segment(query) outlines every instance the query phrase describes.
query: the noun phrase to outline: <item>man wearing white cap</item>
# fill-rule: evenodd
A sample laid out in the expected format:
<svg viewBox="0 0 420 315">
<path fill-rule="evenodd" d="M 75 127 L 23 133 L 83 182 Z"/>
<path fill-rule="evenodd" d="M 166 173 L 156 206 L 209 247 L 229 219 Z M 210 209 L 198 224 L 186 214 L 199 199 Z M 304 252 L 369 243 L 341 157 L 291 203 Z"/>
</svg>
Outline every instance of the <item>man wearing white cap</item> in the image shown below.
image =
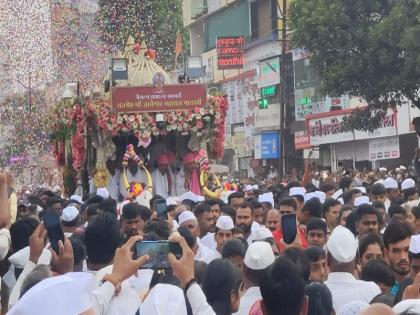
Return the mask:
<svg viewBox="0 0 420 315">
<path fill-rule="evenodd" d="M 223 215 L 218 218 L 215 229 L 214 238 L 216 245 L 216 249 L 212 255 L 205 257 L 203 261 L 204 261 L 208 264 L 215 259 L 222 258 L 222 251 L 224 243 L 229 240 L 232 239 L 234 226 L 233 220 L 227 216 Z"/>
<path fill-rule="evenodd" d="M 80 224 L 80 220 L 79 211 L 75 206 L 69 206 L 65 208 L 64 207 L 61 217 L 60 216 L 61 221 L 62 229 L 66 237 L 70 237 L 75 233 L 78 228 Z"/>
<path fill-rule="evenodd" d="M 386 191 L 387 197 L 391 202 L 391 203 L 398 200 L 401 197 L 400 192 L 398 186 L 398 182 L 394 179 L 390 177 L 389 177 L 384 180 L 384 184 Z"/>
<path fill-rule="evenodd" d="M 198 222 L 194 214 L 190 211 L 185 211 L 180 214 L 178 219 L 180 227 L 184 227 L 188 229 L 191 233 L 194 238 L 196 238 L 197 244 L 198 249 L 196 254 L 195 257 L 196 260 L 203 260 L 204 258 L 213 254 L 213 251 L 208 248 L 201 242 L 199 237 L 200 233 L 200 228 L 199 230 Z"/>
<path fill-rule="evenodd" d="M 403 193 L 404 197 L 404 200 L 407 202 L 413 200 L 417 200 L 420 198 L 419 197 L 416 186 L 416 182 L 411 178 L 406 178 L 401 184 L 401 189 Z"/>
<path fill-rule="evenodd" d="M 72 195 L 70 198 L 70 202 L 74 202 L 73 201 L 79 204 L 80 206 L 83 202 L 82 197 L 78 195 Z"/>
<path fill-rule="evenodd" d="M 333 231 L 326 245 L 327 253 L 327 262 L 330 269 L 330 273 L 325 283 L 331 292 L 333 300 L 333 308 L 337 311 L 348 302 L 359 300 L 369 303 L 376 296 L 381 293 L 380 289 L 375 283 L 358 280 L 353 276 L 356 266 L 355 261 L 358 249 L 358 243 L 353 234 L 347 228 L 338 225 Z"/>
<path fill-rule="evenodd" d="M 243 268 L 244 282 L 244 286 L 246 290 L 245 294 L 241 297 L 239 309 L 235 315 L 248 315 L 252 306 L 259 300 L 262 298 L 259 286 L 262 276 L 267 268 L 271 266 L 275 260 L 275 257 L 268 242 L 258 241 L 250 245 L 245 255 Z"/>
</svg>

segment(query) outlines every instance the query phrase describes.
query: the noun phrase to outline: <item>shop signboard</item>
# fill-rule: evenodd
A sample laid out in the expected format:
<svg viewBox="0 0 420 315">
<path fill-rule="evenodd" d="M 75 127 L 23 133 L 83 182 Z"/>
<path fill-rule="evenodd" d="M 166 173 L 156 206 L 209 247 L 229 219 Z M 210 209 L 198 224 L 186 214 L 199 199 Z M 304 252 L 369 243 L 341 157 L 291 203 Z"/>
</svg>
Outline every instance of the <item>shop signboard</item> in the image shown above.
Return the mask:
<svg viewBox="0 0 420 315">
<path fill-rule="evenodd" d="M 271 133 L 265 133 L 261 134 L 261 158 L 264 159 L 275 159 L 279 158 L 279 133 L 277 132 L 273 132 Z"/>
<path fill-rule="evenodd" d="M 307 129 L 309 136 L 311 145 L 316 146 L 323 144 L 335 143 L 355 140 L 359 140 L 377 138 L 392 136 L 397 134 L 396 125 L 396 113 L 386 116 L 381 123 L 381 126 L 373 132 L 354 130 L 356 131 L 349 131 L 344 129 L 344 123 L 345 117 L 351 114 L 352 110 L 348 109 L 334 112 L 315 115 L 310 115 L 306 117 Z"/>
<path fill-rule="evenodd" d="M 216 45 L 218 60 L 218 70 L 222 70 L 243 69 L 244 63 L 244 53 L 243 46 L 245 41 L 243 36 L 226 36 L 224 37 L 217 37 L 216 41 Z"/>
<path fill-rule="evenodd" d="M 297 132 L 294 134 L 295 146 L 295 150 L 299 150 L 312 148 L 312 146 L 310 142 L 310 139 L 308 134 L 305 129 L 305 131 L 301 131 Z"/>
<path fill-rule="evenodd" d="M 145 112 L 152 111 L 156 112 L 163 111 L 183 110 L 193 109 L 196 107 L 202 107 L 206 104 L 207 98 L 206 84 L 169 84 L 159 87 L 152 85 L 143 86 L 115 87 L 112 91 L 112 107 L 115 112 Z"/>
<path fill-rule="evenodd" d="M 387 159 L 391 159 L 400 158 L 399 136 L 395 136 L 391 137 L 372 139 L 369 140 L 369 160 L 374 161 Z"/>
</svg>

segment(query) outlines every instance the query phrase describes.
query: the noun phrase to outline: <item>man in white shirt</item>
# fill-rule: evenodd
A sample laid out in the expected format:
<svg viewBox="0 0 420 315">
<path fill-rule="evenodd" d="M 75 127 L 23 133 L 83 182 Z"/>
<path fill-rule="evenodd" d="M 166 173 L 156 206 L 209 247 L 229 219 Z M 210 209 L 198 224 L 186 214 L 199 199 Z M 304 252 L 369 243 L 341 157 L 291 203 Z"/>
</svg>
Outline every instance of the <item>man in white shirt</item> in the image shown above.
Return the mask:
<svg viewBox="0 0 420 315">
<path fill-rule="evenodd" d="M 359 300 L 370 303 L 372 299 L 382 292 L 375 283 L 358 280 L 353 276 L 355 269 L 355 260 L 358 248 L 358 243 L 354 236 L 349 230 L 342 226 L 337 226 L 333 231 L 326 245 L 328 251 L 327 258 L 328 265 L 330 269 L 330 273 L 325 283 L 331 292 L 333 301 L 333 306 L 336 312 L 344 305 L 349 302 Z"/>
<path fill-rule="evenodd" d="M 62 229 L 64 233 L 65 236 L 69 238 L 74 234 L 80 225 L 80 215 L 79 211 L 75 206 L 71 205 L 63 209 L 63 212 L 60 218 Z"/>
<path fill-rule="evenodd" d="M 133 160 L 129 160 L 128 164 L 127 173 L 127 179 L 129 184 L 136 183 L 147 183 L 147 177 L 145 173 Z M 123 196 L 125 200 L 127 198 L 129 194 L 127 188 L 124 183 L 124 179 L 123 178 L 124 174 L 121 174 L 119 184 L 120 192 L 122 196 Z"/>
<path fill-rule="evenodd" d="M 120 189 L 119 184 L 120 179 L 121 175 L 121 171 L 120 170 L 116 168 L 116 162 L 117 161 L 108 159 L 106 165 L 109 173 L 107 179 L 107 189 L 111 198 L 118 202 L 119 200 Z"/>
<path fill-rule="evenodd" d="M 399 188 L 398 181 L 393 178 L 389 177 L 384 180 L 384 186 L 386 190 L 387 199 L 392 203 L 396 201 L 400 198 L 401 198 L 401 194 Z"/>
<path fill-rule="evenodd" d="M 247 203 L 243 203 L 237 208 L 236 213 L 236 226 L 240 228 L 244 231 L 244 237 L 247 241 L 249 245 L 251 245 L 253 240 L 252 232 L 260 228 L 259 224 L 253 221 L 253 211 L 251 205 Z"/>
<path fill-rule="evenodd" d="M 188 191 L 189 190 L 185 188 L 185 176 L 183 167 L 179 168 L 181 169 L 176 170 L 173 172 L 174 176 L 174 190 L 175 188 L 174 196 L 180 196 Z"/>
<path fill-rule="evenodd" d="M 200 231 L 197 220 L 193 213 L 190 211 L 183 211 L 179 216 L 179 226 L 187 228 L 191 233 L 192 235 L 196 240 L 198 249 L 197 248 L 197 252 L 195 256 L 195 260 L 200 260 L 204 261 L 206 257 L 212 255 L 214 251 L 210 249 L 201 242 L 199 237 L 200 233 Z"/>
<path fill-rule="evenodd" d="M 234 224 L 232 219 L 230 217 L 222 215 L 219 218 L 217 222 L 214 235 L 214 239 L 216 243 L 216 249 L 212 255 L 205 257 L 204 261 L 208 264 L 215 259 L 222 258 L 222 254 L 221 254 L 223 249 L 224 243 L 233 238 L 233 234 Z"/>
<path fill-rule="evenodd" d="M 235 315 L 248 315 L 252 307 L 257 301 L 262 299 L 259 285 L 262 277 L 268 267 L 269 268 L 275 260 L 273 252 L 269 243 L 264 241 L 257 241 L 250 245 L 246 253 L 244 260 L 243 272 L 244 276 L 244 285 L 246 290 L 245 294 L 241 297 L 239 309 Z"/>
<path fill-rule="evenodd" d="M 174 185 L 175 187 L 175 177 L 172 173 L 169 166 L 170 162 L 169 158 L 166 154 L 162 154 L 158 159 L 157 164 L 158 164 L 158 168 L 154 170 L 152 174 L 153 182 L 153 191 L 154 195 L 159 195 L 166 199 L 175 193 Z"/>
</svg>

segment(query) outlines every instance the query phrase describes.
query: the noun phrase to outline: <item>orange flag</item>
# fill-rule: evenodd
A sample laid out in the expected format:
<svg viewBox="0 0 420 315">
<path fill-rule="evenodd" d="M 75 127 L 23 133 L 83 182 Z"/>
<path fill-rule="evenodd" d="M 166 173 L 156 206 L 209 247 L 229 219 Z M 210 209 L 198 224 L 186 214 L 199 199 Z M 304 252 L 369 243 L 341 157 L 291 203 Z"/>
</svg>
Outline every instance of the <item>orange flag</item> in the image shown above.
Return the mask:
<svg viewBox="0 0 420 315">
<path fill-rule="evenodd" d="M 176 39 L 175 54 L 175 58 L 177 58 L 182 52 L 182 39 L 180 31 L 179 33 L 178 31 Z"/>
</svg>

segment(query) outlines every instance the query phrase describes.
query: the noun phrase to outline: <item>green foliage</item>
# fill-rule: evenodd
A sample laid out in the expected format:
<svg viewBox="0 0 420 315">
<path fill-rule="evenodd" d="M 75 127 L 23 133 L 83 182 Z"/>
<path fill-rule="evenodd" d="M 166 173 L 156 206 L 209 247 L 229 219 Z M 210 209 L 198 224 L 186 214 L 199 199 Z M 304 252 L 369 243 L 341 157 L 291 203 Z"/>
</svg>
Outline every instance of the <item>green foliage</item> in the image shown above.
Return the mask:
<svg viewBox="0 0 420 315">
<path fill-rule="evenodd" d="M 183 32 L 182 5 L 182 0 L 143 0 L 139 1 L 133 0 L 99 0 L 100 11 L 97 23 L 102 32 L 102 39 L 109 47 L 120 49 L 124 47 L 129 36 L 133 36 L 136 42 L 140 42 L 145 39 L 147 45 L 157 51 L 157 62 L 167 69 L 174 67 L 176 35 L 178 31 Z M 185 40 L 186 36 L 184 36 L 183 46 L 185 50 L 189 46 Z"/>
<path fill-rule="evenodd" d="M 350 119 L 349 124 L 355 128 L 365 130 L 375 128 L 389 107 L 393 108 L 408 99 L 414 105 L 420 108 L 420 0 L 294 0 L 291 4 L 290 15 L 295 47 L 305 47 L 311 54 L 311 63 L 315 70 L 319 72 L 322 80 L 321 89 L 323 93 L 335 96 L 346 94 L 362 97 L 368 104 L 369 113 L 359 111 Z"/>
</svg>

